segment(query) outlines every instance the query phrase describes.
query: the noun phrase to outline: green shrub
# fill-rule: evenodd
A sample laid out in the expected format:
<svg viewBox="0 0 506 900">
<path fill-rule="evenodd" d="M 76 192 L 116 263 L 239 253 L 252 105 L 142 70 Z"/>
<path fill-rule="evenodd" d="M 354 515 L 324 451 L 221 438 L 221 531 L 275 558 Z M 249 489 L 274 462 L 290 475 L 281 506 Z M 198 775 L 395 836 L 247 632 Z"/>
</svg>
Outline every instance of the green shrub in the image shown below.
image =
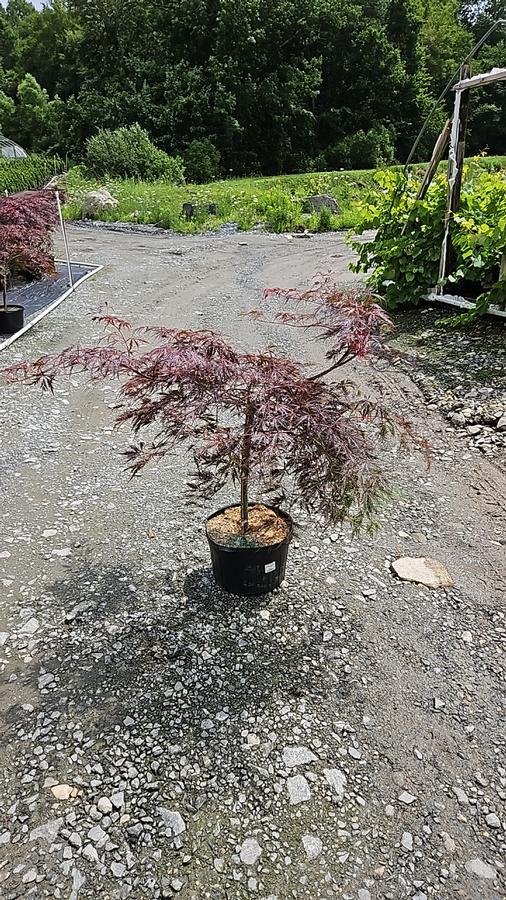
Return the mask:
<svg viewBox="0 0 506 900">
<path fill-rule="evenodd" d="M 217 179 L 220 174 L 220 165 L 221 155 L 219 151 L 209 139 L 193 140 L 184 155 L 184 161 L 187 180 L 191 183 L 200 184 L 210 182 Z"/>
<path fill-rule="evenodd" d="M 54 175 L 63 171 L 63 163 L 60 159 L 33 155 L 25 158 L 10 158 L 0 157 L 0 193 L 14 193 L 26 190 L 32 190 L 41 186 Z"/>
<path fill-rule="evenodd" d="M 330 209 L 326 205 L 319 211 L 316 227 L 317 232 L 328 232 L 334 230 L 334 218 Z"/>
<path fill-rule="evenodd" d="M 498 280 L 503 255 L 506 251 L 506 169 L 501 172 L 476 172 L 469 185 L 464 185 L 461 207 L 454 219 L 452 238 L 457 255 L 457 270 L 454 277 L 479 282 L 487 288 L 476 302 L 477 312 L 485 311 L 490 303 L 506 307 L 506 275 Z"/>
<path fill-rule="evenodd" d="M 388 171 L 377 176 L 381 190 L 370 203 L 363 205 L 364 225 L 354 233 L 360 233 L 367 227 L 377 228 L 375 237 L 364 243 L 351 237 L 350 242 L 358 255 L 358 262 L 351 266 L 354 271 L 368 273 L 367 284 L 383 296 L 386 308 L 393 308 L 401 304 L 418 303 L 438 281 L 447 191 L 445 174 L 441 174 L 432 183 L 424 200 L 415 200 L 420 181 L 411 175 L 407 180 L 401 172 Z M 483 284 L 484 289 L 476 304 L 476 311 L 484 311 L 490 302 L 506 305 L 506 277 L 497 282 L 499 267 L 506 243 L 506 172 L 487 172 L 477 166 L 465 171 L 460 209 L 451 224 L 451 236 L 456 255 L 456 269 L 450 280 L 466 279 Z"/>
<path fill-rule="evenodd" d="M 330 166 L 339 169 L 366 169 L 389 165 L 394 160 L 394 146 L 391 132 L 385 126 L 379 125 L 366 132 L 362 130 L 346 137 L 340 141 L 327 152 L 327 161 Z"/>
<path fill-rule="evenodd" d="M 258 210 L 264 221 L 267 230 L 279 233 L 290 231 L 301 224 L 302 205 L 301 201 L 280 190 L 274 190 L 265 194 L 258 205 Z"/>
<path fill-rule="evenodd" d="M 125 178 L 131 177 L 147 180 L 162 180 L 178 185 L 184 183 L 184 170 L 181 158 L 171 157 L 152 143 L 147 133 L 138 124 L 113 130 L 100 129 L 93 137 L 88 140 L 86 154 L 86 164 L 91 173 L 99 177 L 107 176 Z"/>
</svg>

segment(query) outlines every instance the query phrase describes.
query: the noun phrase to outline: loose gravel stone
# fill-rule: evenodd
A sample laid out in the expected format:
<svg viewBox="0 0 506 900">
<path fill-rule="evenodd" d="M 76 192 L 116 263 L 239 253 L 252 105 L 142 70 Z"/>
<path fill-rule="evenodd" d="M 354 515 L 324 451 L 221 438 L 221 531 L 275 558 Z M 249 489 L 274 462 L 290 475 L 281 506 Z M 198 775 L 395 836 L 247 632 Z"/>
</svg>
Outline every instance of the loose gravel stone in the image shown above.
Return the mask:
<svg viewBox="0 0 506 900">
<path fill-rule="evenodd" d="M 398 800 L 405 805 L 410 805 L 418 799 L 413 795 L 406 791 L 404 791 L 399 795 Z"/>
<path fill-rule="evenodd" d="M 35 617 L 31 617 L 21 626 L 19 630 L 20 634 L 25 635 L 33 635 L 38 631 L 40 626 L 39 621 Z"/>
<path fill-rule="evenodd" d="M 30 841 L 38 840 L 42 840 L 50 843 L 54 842 L 62 825 L 64 820 L 62 818 L 58 818 L 49 821 L 37 827 L 30 832 Z"/>
<path fill-rule="evenodd" d="M 51 787 L 51 792 L 57 800 L 65 801 L 69 800 L 76 790 L 70 785 L 61 784 Z"/>
<path fill-rule="evenodd" d="M 256 838 L 246 838 L 243 842 L 239 853 L 241 862 L 245 865 L 252 866 L 256 864 L 262 853 L 262 849 Z"/>
<path fill-rule="evenodd" d="M 300 775 L 298 775 L 287 778 L 287 786 L 290 802 L 293 806 L 294 805 L 311 800 L 311 794 L 308 782 L 304 776 Z"/>
<path fill-rule="evenodd" d="M 304 835 L 302 838 L 303 845 L 308 859 L 312 860 L 319 857 L 323 848 L 322 841 L 314 835 Z"/>
<path fill-rule="evenodd" d="M 113 862 L 111 865 L 111 870 L 113 874 L 116 878 L 122 878 L 125 874 L 126 870 L 126 866 L 121 863 Z"/>
<path fill-rule="evenodd" d="M 35 868 L 31 868 L 23 875 L 22 880 L 24 884 L 33 883 L 37 878 L 37 871 Z"/>
<path fill-rule="evenodd" d="M 100 825 L 96 825 L 91 828 L 88 832 L 88 836 L 93 843 L 101 845 L 107 840 L 107 834 Z"/>
<path fill-rule="evenodd" d="M 287 768 L 292 768 L 301 765 L 307 765 L 317 760 L 317 758 L 313 752 L 309 748 L 301 746 L 294 746 L 292 747 L 286 747 L 283 751 L 283 762 Z"/>
<path fill-rule="evenodd" d="M 345 774 L 338 769 L 325 769 L 324 774 L 329 784 L 333 790 L 335 798 L 339 801 L 343 800 L 347 780 Z"/>
<path fill-rule="evenodd" d="M 456 849 L 456 843 L 449 833 L 445 832 L 442 832 L 441 835 L 445 849 L 449 853 L 454 853 Z"/>
<path fill-rule="evenodd" d="M 499 817 L 495 813 L 491 813 L 486 816 L 486 822 L 488 826 L 495 829 L 501 827 L 501 823 Z"/>
<path fill-rule="evenodd" d="M 108 797 L 101 797 L 97 803 L 97 807 L 100 812 L 106 815 L 108 815 L 112 812 L 113 808 L 113 804 Z"/>
<path fill-rule="evenodd" d="M 454 582 L 444 565 L 438 561 L 426 557 L 422 558 L 407 557 L 403 557 L 392 562 L 392 568 L 395 573 L 402 581 L 415 582 L 434 589 L 452 587 Z"/>
<path fill-rule="evenodd" d="M 112 806 L 119 810 L 123 809 L 124 803 L 124 792 L 120 791 L 112 794 L 110 798 L 110 802 Z"/>
<path fill-rule="evenodd" d="M 181 834 L 185 831 L 186 827 L 185 823 L 180 813 L 160 806 L 157 811 L 161 817 L 165 827 L 171 831 L 173 835 L 177 836 Z"/>
<path fill-rule="evenodd" d="M 489 880 L 494 880 L 497 875 L 496 869 L 478 858 L 475 858 L 468 861 L 465 865 L 466 871 L 482 879 Z"/>
<path fill-rule="evenodd" d="M 404 850 L 411 852 L 413 849 L 413 837 L 411 833 L 407 832 L 403 832 L 401 840 L 401 845 Z"/>
</svg>

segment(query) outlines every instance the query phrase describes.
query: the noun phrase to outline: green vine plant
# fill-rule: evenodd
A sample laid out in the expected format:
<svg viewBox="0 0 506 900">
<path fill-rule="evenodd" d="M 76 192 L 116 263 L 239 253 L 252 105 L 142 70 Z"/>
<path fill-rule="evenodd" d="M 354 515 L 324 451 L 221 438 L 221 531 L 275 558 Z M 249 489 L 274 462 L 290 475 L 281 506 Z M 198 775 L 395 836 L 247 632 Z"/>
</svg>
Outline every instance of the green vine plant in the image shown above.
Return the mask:
<svg viewBox="0 0 506 900">
<path fill-rule="evenodd" d="M 367 274 L 367 286 L 384 297 L 384 304 L 388 309 L 420 302 L 438 282 L 440 253 L 443 236 L 447 187 L 444 172 L 436 177 L 423 200 L 415 199 L 420 184 L 417 176 L 390 170 L 376 174 L 380 190 L 365 201 L 362 209 L 364 225 L 349 234 L 349 242 L 359 257 L 351 267 L 353 271 Z M 506 245 L 506 169 L 491 173 L 472 164 L 466 166 L 459 212 L 450 223 L 452 241 L 456 256 L 456 267 L 449 280 L 457 286 L 470 282 L 481 287 L 470 312 L 450 320 L 462 322 L 486 312 L 491 304 L 506 307 L 506 274 L 500 265 Z M 367 227 L 376 229 L 375 236 L 364 241 L 360 236 Z"/>
</svg>

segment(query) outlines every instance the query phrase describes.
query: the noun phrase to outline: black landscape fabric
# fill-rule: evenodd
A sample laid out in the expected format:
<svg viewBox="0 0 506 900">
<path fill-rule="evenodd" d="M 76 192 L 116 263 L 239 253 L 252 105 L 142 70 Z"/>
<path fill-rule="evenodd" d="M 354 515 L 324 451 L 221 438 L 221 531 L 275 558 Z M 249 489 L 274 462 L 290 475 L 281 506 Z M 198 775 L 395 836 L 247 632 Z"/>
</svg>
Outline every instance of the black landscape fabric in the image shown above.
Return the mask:
<svg viewBox="0 0 506 900">
<path fill-rule="evenodd" d="M 42 311 L 62 296 L 68 288 L 69 284 L 67 265 L 58 262 L 56 275 L 36 281 L 14 285 L 8 292 L 8 304 L 13 305 L 21 305 L 25 311 L 25 325 Z M 72 264 L 72 275 L 75 283 L 94 267 Z"/>
</svg>

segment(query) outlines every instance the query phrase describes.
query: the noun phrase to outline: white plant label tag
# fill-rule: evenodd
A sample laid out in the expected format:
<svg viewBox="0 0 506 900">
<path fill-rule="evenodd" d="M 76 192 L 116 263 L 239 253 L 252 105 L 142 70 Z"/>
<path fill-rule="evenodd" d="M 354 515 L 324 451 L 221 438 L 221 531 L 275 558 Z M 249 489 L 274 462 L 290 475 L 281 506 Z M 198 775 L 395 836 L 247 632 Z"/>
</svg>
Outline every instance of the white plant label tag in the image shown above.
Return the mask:
<svg viewBox="0 0 506 900">
<path fill-rule="evenodd" d="M 272 562 L 265 565 L 265 573 L 269 573 L 275 571 L 276 567 L 276 562 Z"/>
</svg>

